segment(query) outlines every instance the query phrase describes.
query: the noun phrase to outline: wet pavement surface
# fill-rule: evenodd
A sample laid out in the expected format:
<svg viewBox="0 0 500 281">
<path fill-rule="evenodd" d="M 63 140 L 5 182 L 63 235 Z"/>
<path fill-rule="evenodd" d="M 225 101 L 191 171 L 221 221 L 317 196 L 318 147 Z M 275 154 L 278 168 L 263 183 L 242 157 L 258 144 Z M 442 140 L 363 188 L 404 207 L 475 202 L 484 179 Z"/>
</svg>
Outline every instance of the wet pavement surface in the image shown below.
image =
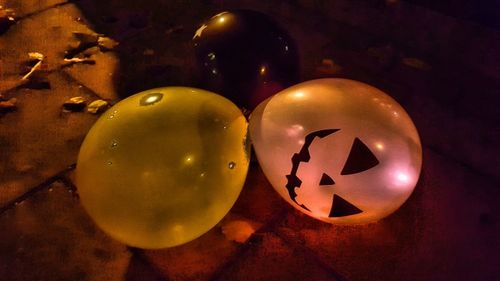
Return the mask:
<svg viewBox="0 0 500 281">
<path fill-rule="evenodd" d="M 199 1 L 188 3 L 184 1 L 0 0 L 0 7 L 14 11 L 14 20 L 0 36 L 0 280 L 498 280 L 500 197 L 500 94 L 500 31 L 491 24 L 487 25 L 402 1 Z M 72 175 L 81 141 L 101 113 L 91 114 L 84 108 L 62 106 L 72 97 L 83 97 L 87 105 L 96 100 L 106 100 L 110 105 L 136 92 L 154 87 L 174 85 L 198 86 L 190 42 L 196 28 L 210 16 L 229 8 L 251 8 L 271 15 L 288 30 L 298 45 L 302 69 L 301 80 L 325 77 L 343 77 L 362 81 L 388 92 L 408 111 L 420 133 L 423 146 L 423 169 L 419 183 L 409 200 L 395 213 L 376 223 L 358 226 L 329 225 L 309 218 L 286 204 L 274 191 L 255 162 L 251 164 L 246 184 L 238 201 L 223 221 L 203 236 L 185 245 L 163 250 L 143 250 L 128 247 L 114 240 L 99 230 L 81 207 Z"/>
</svg>

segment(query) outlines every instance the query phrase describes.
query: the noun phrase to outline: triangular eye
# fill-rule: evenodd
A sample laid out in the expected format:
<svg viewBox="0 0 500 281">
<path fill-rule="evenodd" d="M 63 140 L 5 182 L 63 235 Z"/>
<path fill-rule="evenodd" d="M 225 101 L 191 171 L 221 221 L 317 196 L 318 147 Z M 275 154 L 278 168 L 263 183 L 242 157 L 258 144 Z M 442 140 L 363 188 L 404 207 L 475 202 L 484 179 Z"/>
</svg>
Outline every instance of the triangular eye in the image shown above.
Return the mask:
<svg viewBox="0 0 500 281">
<path fill-rule="evenodd" d="M 347 175 L 352 174 L 359 173 L 374 167 L 379 164 L 378 160 L 375 156 L 370 150 L 359 138 L 355 138 L 350 152 L 347 160 L 342 171 L 341 170 L 341 175 Z"/>
<path fill-rule="evenodd" d="M 357 214 L 363 212 L 363 211 L 358 208 L 341 197 L 335 194 L 333 198 L 332 207 L 330 211 L 329 217 L 340 217 L 352 215 Z"/>
<path fill-rule="evenodd" d="M 320 181 L 319 185 L 334 185 L 335 183 L 333 179 L 329 176 L 327 174 L 323 173 L 323 174 Z"/>
</svg>

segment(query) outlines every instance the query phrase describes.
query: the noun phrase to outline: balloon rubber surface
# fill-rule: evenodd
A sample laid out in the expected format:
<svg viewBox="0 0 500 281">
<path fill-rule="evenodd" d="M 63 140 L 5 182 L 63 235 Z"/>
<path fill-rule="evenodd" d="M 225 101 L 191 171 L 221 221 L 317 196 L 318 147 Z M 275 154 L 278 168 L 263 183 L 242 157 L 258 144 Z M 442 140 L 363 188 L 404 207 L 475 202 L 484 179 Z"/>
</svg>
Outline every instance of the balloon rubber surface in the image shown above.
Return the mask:
<svg viewBox="0 0 500 281">
<path fill-rule="evenodd" d="M 79 154 L 76 172 L 76 184 L 83 206 L 98 225 L 111 236 L 129 245 L 142 248 L 159 248 L 175 246 L 190 241 L 206 232 L 221 220 L 235 202 L 242 188 L 248 169 L 248 148 L 246 144 L 247 122 L 237 107 L 225 98 L 203 90 L 183 87 L 169 87 L 149 90 L 132 96 L 118 103 L 103 114 L 90 130 L 83 143 Z"/>
<path fill-rule="evenodd" d="M 263 102 L 256 108 L 250 117 L 250 134 L 257 157 L 265 175 L 279 194 L 294 207 L 308 215 L 323 221 L 331 223 L 357 224 L 377 221 L 395 211 L 408 199 L 415 187 L 421 170 L 422 150 L 418 133 L 411 119 L 402 107 L 393 99 L 378 89 L 360 82 L 343 79 L 319 79 L 302 83 L 286 89 Z"/>
<path fill-rule="evenodd" d="M 225 11 L 214 16 L 201 25 L 195 33 L 192 40 L 194 47 L 198 69 L 202 80 L 203 87 L 221 94 L 227 97 L 239 106 L 251 110 L 268 97 L 299 81 L 299 58 L 297 49 L 294 42 L 287 32 L 270 17 L 260 12 L 242 9 Z"/>
</svg>

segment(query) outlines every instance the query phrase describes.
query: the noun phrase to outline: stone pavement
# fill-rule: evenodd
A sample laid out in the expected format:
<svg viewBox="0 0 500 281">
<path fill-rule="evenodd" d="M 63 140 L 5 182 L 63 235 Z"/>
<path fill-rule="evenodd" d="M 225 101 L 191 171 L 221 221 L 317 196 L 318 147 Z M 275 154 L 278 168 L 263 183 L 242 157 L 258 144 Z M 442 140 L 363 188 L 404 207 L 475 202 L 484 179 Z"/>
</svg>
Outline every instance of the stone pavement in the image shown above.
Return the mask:
<svg viewBox="0 0 500 281">
<path fill-rule="evenodd" d="M 0 0 L 0 6 L 14 10 L 16 21 L 0 37 L 0 103 L 14 103 L 16 108 L 0 107 L 0 280 L 419 280 L 498 280 L 500 193 L 500 115 L 498 109 L 500 102 L 500 33 L 490 21 L 487 26 L 460 16 L 466 13 L 454 7 L 453 17 L 427 7 L 399 1 L 353 1 L 345 0 L 323 1 L 188 1 Z M 287 28 L 296 40 L 300 49 L 303 80 L 324 77 L 343 77 L 363 81 L 385 90 L 406 108 L 419 130 L 424 148 L 424 162 L 421 178 L 413 195 L 396 213 L 376 223 L 358 226 L 334 226 L 315 221 L 297 212 L 278 197 L 263 175 L 257 163 L 252 163 L 244 189 L 235 206 L 222 222 L 200 238 L 179 247 L 155 251 L 130 248 L 109 238 L 96 227 L 80 206 L 72 173 L 81 141 L 100 114 L 63 111 L 63 104 L 72 97 L 81 96 L 89 103 L 100 98 L 112 104 L 132 93 L 157 86 L 180 85 L 197 86 L 189 42 L 193 33 L 203 20 L 222 10 L 235 7 L 256 9 L 273 16 Z M 45 55 L 35 72 L 26 79 L 21 79 L 40 61 L 27 55 L 34 52 Z"/>
</svg>

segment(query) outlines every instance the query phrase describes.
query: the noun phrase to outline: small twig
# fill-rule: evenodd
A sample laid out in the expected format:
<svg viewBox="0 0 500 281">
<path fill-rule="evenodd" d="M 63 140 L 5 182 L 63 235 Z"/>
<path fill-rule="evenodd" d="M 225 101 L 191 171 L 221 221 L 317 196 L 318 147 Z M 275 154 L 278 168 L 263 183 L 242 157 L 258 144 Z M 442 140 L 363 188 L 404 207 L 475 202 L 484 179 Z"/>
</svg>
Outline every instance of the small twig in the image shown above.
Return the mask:
<svg viewBox="0 0 500 281">
<path fill-rule="evenodd" d="M 21 80 L 28 80 L 33 73 L 40 68 L 42 64 L 42 60 L 39 60 L 31 69 L 27 74 L 23 76 Z"/>
</svg>

